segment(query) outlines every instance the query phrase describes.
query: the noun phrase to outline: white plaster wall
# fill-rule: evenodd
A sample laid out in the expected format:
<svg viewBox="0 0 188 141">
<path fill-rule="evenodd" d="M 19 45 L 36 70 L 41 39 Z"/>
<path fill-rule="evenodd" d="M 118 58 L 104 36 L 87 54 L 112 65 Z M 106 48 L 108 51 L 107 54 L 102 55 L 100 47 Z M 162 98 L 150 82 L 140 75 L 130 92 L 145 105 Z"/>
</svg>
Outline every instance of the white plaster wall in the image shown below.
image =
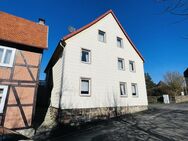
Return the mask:
<svg viewBox="0 0 188 141">
<path fill-rule="evenodd" d="M 64 65 L 63 82 L 63 92 L 62 99 L 61 103 L 62 109 L 81 108 L 107 107 L 116 106 L 127 106 L 146 105 L 148 104 L 146 90 L 144 74 L 143 63 L 142 59 L 139 56 L 128 41 L 111 14 L 108 14 L 107 16 L 89 28 L 74 36 L 66 41 L 67 44 L 64 51 L 65 55 Z M 91 96 L 80 96 L 80 77 L 84 77 L 91 78 Z M 85 64 L 81 62 L 81 48 L 83 48 L 91 50 L 91 64 Z M 120 94 L 119 82 L 121 81 L 127 83 L 128 97 L 121 97 Z M 106 38 L 107 42 L 103 43 L 98 41 L 98 30 L 106 31 Z M 118 57 L 125 59 L 125 71 L 118 70 L 117 61 Z M 131 83 L 137 83 L 138 89 L 138 97 L 133 97 L 131 91 Z M 124 49 L 117 47 L 116 42 L 116 36 L 123 38 Z M 135 61 L 136 68 L 136 72 L 129 72 L 129 60 Z"/>
<path fill-rule="evenodd" d="M 61 87 L 61 83 L 62 67 L 62 60 L 64 59 L 60 58 L 59 58 L 55 64 L 52 69 L 53 81 L 53 88 L 51 94 L 51 105 L 54 107 L 58 108 L 59 106 L 59 100 Z"/>
</svg>

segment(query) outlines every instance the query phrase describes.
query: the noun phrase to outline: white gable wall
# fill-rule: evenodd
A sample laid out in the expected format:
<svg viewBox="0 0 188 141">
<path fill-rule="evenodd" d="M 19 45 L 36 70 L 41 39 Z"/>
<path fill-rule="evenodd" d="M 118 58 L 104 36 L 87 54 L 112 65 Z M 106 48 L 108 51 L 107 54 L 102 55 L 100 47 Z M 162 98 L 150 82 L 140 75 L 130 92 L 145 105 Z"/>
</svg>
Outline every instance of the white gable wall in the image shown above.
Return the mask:
<svg viewBox="0 0 188 141">
<path fill-rule="evenodd" d="M 67 44 L 64 51 L 65 55 L 64 65 L 63 82 L 63 92 L 62 99 L 61 103 L 62 109 L 81 108 L 109 107 L 116 106 L 126 106 L 147 105 L 147 99 L 145 82 L 143 66 L 143 62 L 142 60 L 133 48 L 129 42 L 111 14 L 108 14 L 107 16 L 89 28 L 70 38 L 66 42 Z M 91 96 L 80 96 L 80 78 L 82 77 L 91 78 Z M 91 64 L 85 64 L 81 62 L 81 48 L 87 49 L 91 50 Z M 127 82 L 128 97 L 121 97 L 120 94 L 119 82 Z M 106 38 L 107 42 L 103 43 L 98 41 L 98 30 L 106 31 Z M 125 71 L 118 70 L 117 61 L 117 57 L 125 59 Z M 131 90 L 131 83 L 137 83 L 138 87 L 138 97 L 133 97 Z M 123 38 L 124 49 L 117 47 L 116 38 L 117 36 Z M 135 73 L 129 71 L 129 60 L 135 61 L 136 69 Z"/>
</svg>

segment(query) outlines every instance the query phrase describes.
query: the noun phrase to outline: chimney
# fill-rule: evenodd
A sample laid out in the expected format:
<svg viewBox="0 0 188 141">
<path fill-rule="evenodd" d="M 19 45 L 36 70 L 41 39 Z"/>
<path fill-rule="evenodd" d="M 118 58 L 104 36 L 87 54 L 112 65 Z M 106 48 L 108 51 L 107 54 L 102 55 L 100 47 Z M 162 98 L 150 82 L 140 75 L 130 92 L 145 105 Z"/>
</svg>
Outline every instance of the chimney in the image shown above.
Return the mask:
<svg viewBox="0 0 188 141">
<path fill-rule="evenodd" d="M 39 18 L 38 23 L 42 25 L 45 25 L 45 20 L 41 18 Z"/>
</svg>

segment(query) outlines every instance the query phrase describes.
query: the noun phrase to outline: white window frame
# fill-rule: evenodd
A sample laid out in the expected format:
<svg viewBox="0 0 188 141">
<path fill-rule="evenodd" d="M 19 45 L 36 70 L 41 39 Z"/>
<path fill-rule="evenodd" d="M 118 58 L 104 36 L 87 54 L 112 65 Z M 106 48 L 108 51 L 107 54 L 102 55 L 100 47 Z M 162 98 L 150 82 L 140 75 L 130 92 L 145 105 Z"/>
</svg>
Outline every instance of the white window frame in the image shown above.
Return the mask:
<svg viewBox="0 0 188 141">
<path fill-rule="evenodd" d="M 129 60 L 129 68 L 130 72 L 136 72 L 136 70 L 135 61 Z M 132 68 L 130 66 L 131 63 L 133 63 L 133 71 Z"/>
<path fill-rule="evenodd" d="M 87 49 L 81 48 L 81 56 L 80 56 L 82 64 L 83 63 L 90 64 L 91 62 L 91 50 Z M 89 54 L 89 61 L 88 62 L 86 61 L 82 61 L 82 51 L 88 52 Z"/>
<path fill-rule="evenodd" d="M 0 61 L 0 66 L 7 67 L 12 67 L 13 65 L 15 54 L 16 49 L 11 48 L 2 46 L 0 46 L 0 49 L 3 49 L 3 53 L 1 63 Z M 10 63 L 8 64 L 3 63 L 5 56 L 6 49 L 7 50 L 11 50 L 12 52 L 10 60 Z"/>
<path fill-rule="evenodd" d="M 98 30 L 98 41 L 102 42 L 105 43 L 106 43 L 106 32 L 102 31 L 103 30 Z M 102 41 L 100 40 L 100 36 L 101 34 L 99 33 L 102 33 L 104 38 L 104 40 Z"/>
<path fill-rule="evenodd" d="M 4 85 L 0 85 L 0 89 L 3 89 L 3 93 L 2 98 L 0 104 L 0 113 L 3 113 L 4 108 L 7 95 L 8 90 L 8 86 Z"/>
<path fill-rule="evenodd" d="M 138 87 L 137 83 L 131 83 L 131 92 L 133 97 L 138 97 Z M 136 92 L 136 95 L 133 95 L 132 85 L 133 86 L 134 85 L 136 89 L 135 88 Z"/>
<path fill-rule="evenodd" d="M 125 60 L 122 58 L 118 58 L 117 60 L 118 70 L 125 70 Z M 119 68 L 119 60 L 122 60 L 123 66 L 123 68 Z"/>
<path fill-rule="evenodd" d="M 116 38 L 117 46 L 117 47 L 122 48 L 123 48 L 123 39 L 119 37 Z M 120 40 L 120 47 L 118 44 L 118 40 Z"/>
<path fill-rule="evenodd" d="M 123 97 L 127 97 L 128 95 L 127 91 L 128 93 L 127 88 L 127 83 L 125 82 L 120 82 L 119 84 L 120 92 L 120 96 Z M 121 85 L 123 84 L 125 88 L 125 94 L 123 95 L 121 95 Z"/>
<path fill-rule="evenodd" d="M 91 78 L 81 77 L 80 80 L 80 93 L 79 91 L 80 95 L 81 96 L 87 96 L 85 97 L 90 96 L 91 96 Z M 83 94 L 82 91 L 82 80 L 88 80 L 89 82 L 89 93 L 87 94 Z"/>
</svg>

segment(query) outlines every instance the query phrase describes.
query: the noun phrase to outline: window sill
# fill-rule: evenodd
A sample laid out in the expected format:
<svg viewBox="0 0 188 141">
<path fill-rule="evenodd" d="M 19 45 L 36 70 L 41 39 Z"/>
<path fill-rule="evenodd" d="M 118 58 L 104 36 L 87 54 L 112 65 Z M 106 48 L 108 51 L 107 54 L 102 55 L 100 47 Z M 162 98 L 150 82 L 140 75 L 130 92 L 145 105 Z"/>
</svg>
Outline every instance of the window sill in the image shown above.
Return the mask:
<svg viewBox="0 0 188 141">
<path fill-rule="evenodd" d="M 5 64 L 0 63 L 0 67 L 9 67 L 9 68 L 13 67 L 13 65 Z"/>
<path fill-rule="evenodd" d="M 81 61 L 81 63 L 86 64 L 91 64 L 91 62 L 87 62 Z"/>
<path fill-rule="evenodd" d="M 120 97 L 124 98 L 128 98 L 128 95 L 120 95 Z"/>
<path fill-rule="evenodd" d="M 135 73 L 137 72 L 135 71 L 131 71 L 130 69 L 130 72 Z"/>
<path fill-rule="evenodd" d="M 91 97 L 91 94 L 80 94 L 81 97 Z"/>
<path fill-rule="evenodd" d="M 133 98 L 138 98 L 140 96 L 136 95 L 132 95 Z"/>
</svg>

